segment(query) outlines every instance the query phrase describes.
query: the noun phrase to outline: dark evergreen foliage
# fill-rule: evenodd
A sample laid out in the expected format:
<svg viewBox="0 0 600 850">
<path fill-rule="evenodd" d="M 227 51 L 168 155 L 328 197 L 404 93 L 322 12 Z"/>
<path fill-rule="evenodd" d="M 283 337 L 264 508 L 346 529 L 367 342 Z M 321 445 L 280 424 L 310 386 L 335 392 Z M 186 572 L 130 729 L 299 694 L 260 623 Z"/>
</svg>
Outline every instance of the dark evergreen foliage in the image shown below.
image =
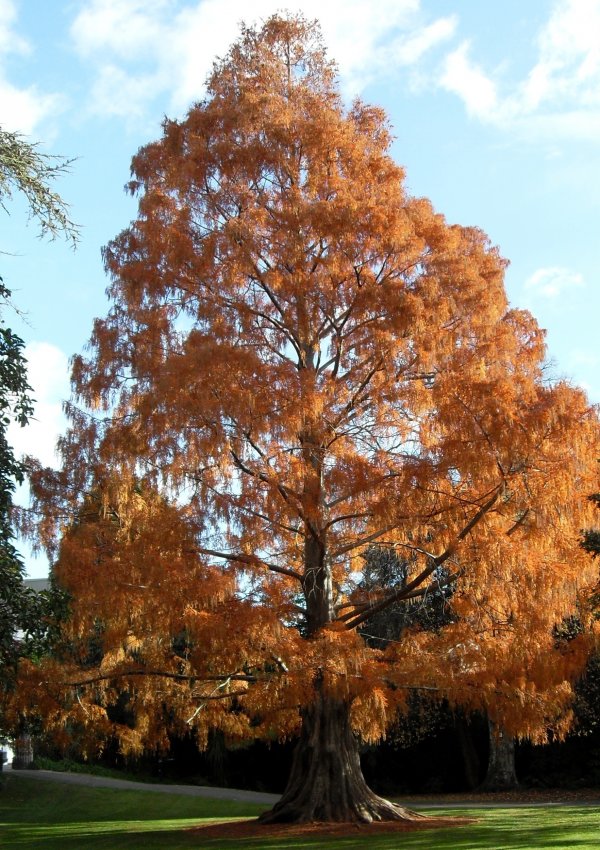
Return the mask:
<svg viewBox="0 0 600 850">
<path fill-rule="evenodd" d="M 429 631 L 437 631 L 455 620 L 449 601 L 452 595 L 452 585 L 444 585 L 445 573 L 443 565 L 434 577 L 441 584 L 440 588 L 413 602 L 400 601 L 373 615 L 359 630 L 369 645 L 383 649 L 389 641 L 400 640 L 404 632 L 410 628 L 417 628 Z M 384 588 L 388 591 L 405 586 L 411 565 L 410 561 L 399 556 L 393 547 L 382 545 L 370 545 L 363 556 L 362 578 L 359 584 L 359 594 L 368 598 L 379 589 Z"/>
<path fill-rule="evenodd" d="M 13 514 L 13 498 L 17 484 L 23 483 L 25 472 L 24 463 L 16 457 L 7 435 L 10 424 L 15 422 L 24 427 L 33 413 L 33 403 L 27 376 L 27 363 L 23 352 L 24 341 L 6 325 L 11 293 L 0 277 L 0 732 L 2 728 L 1 697 L 12 687 L 19 658 L 25 655 L 33 656 L 46 650 L 55 633 L 57 622 L 65 605 L 64 596 L 55 588 L 37 593 L 24 585 L 24 566 L 14 543 Z M 75 246 L 78 238 L 78 228 L 69 217 L 68 206 L 51 186 L 54 179 L 68 171 L 72 161 L 40 152 L 37 145 L 26 141 L 21 135 L 0 128 L 0 207 L 8 213 L 6 204 L 16 192 L 25 197 L 30 217 L 37 221 L 41 235 L 53 238 L 61 234 Z"/>
<path fill-rule="evenodd" d="M 15 547 L 12 517 L 14 492 L 17 484 L 23 482 L 25 470 L 23 462 L 16 457 L 8 439 L 8 427 L 14 421 L 24 427 L 33 412 L 30 386 L 27 381 L 26 360 L 23 353 L 24 342 L 3 321 L 11 293 L 0 281 L 0 694 L 11 688 L 19 658 L 25 655 L 35 655 L 46 650 L 54 632 L 52 627 L 63 604 L 61 595 L 55 588 L 37 593 L 24 585 L 24 568 L 20 555 Z"/>
</svg>

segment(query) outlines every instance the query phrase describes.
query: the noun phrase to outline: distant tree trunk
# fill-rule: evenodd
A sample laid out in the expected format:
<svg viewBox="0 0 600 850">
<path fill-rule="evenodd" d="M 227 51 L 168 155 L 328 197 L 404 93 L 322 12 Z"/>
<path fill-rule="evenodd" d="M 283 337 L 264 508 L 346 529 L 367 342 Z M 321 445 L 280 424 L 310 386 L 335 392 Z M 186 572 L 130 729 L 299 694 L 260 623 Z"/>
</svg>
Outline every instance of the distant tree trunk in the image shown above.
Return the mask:
<svg viewBox="0 0 600 850">
<path fill-rule="evenodd" d="M 454 723 L 462 756 L 465 780 L 469 790 L 476 788 L 480 782 L 480 759 L 471 734 L 469 729 L 469 725 L 463 713 L 456 715 Z"/>
<path fill-rule="evenodd" d="M 322 696 L 319 689 L 314 703 L 304 710 L 300 738 L 296 748 L 287 787 L 280 801 L 260 818 L 263 823 L 327 821 L 350 822 L 364 822 L 398 820 L 414 821 L 423 819 L 421 815 L 379 797 L 367 786 L 362 773 L 359 756 L 359 745 L 350 725 L 348 704 Z"/>
<path fill-rule="evenodd" d="M 504 733 L 500 727 L 488 719 L 489 737 L 489 755 L 487 773 L 481 788 L 487 791 L 498 791 L 516 789 L 518 785 L 515 764 L 515 741 L 513 737 Z"/>
<path fill-rule="evenodd" d="M 15 748 L 13 761 L 12 765 L 13 769 L 26 769 L 30 768 L 33 762 L 33 750 L 31 736 L 27 733 L 23 733 L 15 742 Z"/>
<path fill-rule="evenodd" d="M 210 772 L 210 782 L 220 787 L 227 787 L 229 784 L 226 766 L 228 758 L 228 751 L 225 742 L 224 734 L 219 730 L 215 730 L 209 734 L 208 747 L 207 745 L 206 756 Z"/>
</svg>

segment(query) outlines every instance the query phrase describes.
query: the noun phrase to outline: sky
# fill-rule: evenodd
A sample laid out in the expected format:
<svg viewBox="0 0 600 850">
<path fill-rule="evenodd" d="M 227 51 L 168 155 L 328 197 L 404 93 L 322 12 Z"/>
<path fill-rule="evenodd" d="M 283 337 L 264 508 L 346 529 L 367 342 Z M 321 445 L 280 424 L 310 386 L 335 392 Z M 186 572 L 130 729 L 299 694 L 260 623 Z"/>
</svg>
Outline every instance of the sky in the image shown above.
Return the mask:
<svg viewBox="0 0 600 850">
<path fill-rule="evenodd" d="M 192 103 L 203 98 L 205 79 L 215 61 L 237 37 L 240 20 L 252 24 L 282 9 L 319 19 L 330 55 L 338 64 L 341 90 L 349 104 L 355 96 L 384 107 L 394 129 L 393 157 L 405 167 L 409 192 L 428 197 L 449 222 L 481 227 L 510 262 L 505 279 L 511 304 L 531 310 L 545 330 L 553 374 L 584 387 L 594 403 L 600 402 L 600 348 L 596 326 L 600 310 L 600 0 L 308 0 L 252 0 L 0 0 L 0 126 L 40 143 L 40 150 L 74 160 L 70 172 L 55 184 L 82 230 L 76 251 L 63 241 L 42 241 L 24 203 L 15 197 L 0 214 L 0 272 L 21 314 L 5 314 L 5 321 L 25 339 L 30 381 L 36 399 L 35 420 L 24 429 L 10 428 L 15 451 L 34 454 L 47 464 L 56 463 L 54 444 L 65 424 L 61 404 L 69 395 L 69 357 L 85 348 L 95 318 L 108 310 L 100 249 L 135 216 L 135 201 L 124 193 L 131 158 L 141 145 L 160 137 L 162 118 L 183 118 Z M 48 565 L 26 556 L 30 576 L 44 576 Z"/>
</svg>

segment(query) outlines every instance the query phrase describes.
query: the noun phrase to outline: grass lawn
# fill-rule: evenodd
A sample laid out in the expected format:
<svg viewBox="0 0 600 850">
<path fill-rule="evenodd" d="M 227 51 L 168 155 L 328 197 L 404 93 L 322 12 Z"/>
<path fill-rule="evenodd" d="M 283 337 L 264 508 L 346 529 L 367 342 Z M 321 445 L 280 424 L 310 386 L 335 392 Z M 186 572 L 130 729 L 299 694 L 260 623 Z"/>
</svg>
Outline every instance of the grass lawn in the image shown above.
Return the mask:
<svg viewBox="0 0 600 850">
<path fill-rule="evenodd" d="M 471 812 L 480 822 L 467 826 L 406 834 L 387 834 L 325 839 L 321 837 L 221 839 L 207 840 L 190 828 L 206 822 L 253 817 L 262 808 L 256 805 L 145 792 L 82 787 L 30 780 L 9 775 L 0 796 L 0 847 L 7 850 L 146 850 L 177 850 L 196 847 L 205 850 L 275 850 L 325 847 L 331 850 L 361 849 L 373 850 L 510 850 L 598 850 L 598 808 L 578 807 L 553 807 L 518 809 L 484 809 Z"/>
</svg>

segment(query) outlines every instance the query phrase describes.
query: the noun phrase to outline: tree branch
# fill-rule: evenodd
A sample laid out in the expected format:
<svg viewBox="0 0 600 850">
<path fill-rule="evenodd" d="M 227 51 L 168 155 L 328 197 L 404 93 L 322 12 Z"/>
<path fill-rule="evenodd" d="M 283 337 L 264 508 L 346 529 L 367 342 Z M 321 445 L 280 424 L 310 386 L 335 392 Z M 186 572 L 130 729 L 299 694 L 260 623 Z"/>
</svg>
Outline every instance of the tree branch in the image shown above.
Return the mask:
<svg viewBox="0 0 600 850">
<path fill-rule="evenodd" d="M 243 553 L 227 553 L 202 547 L 198 547 L 197 551 L 201 553 L 233 562 L 245 563 L 254 566 L 264 566 L 270 571 L 285 575 L 295 579 L 302 583 L 302 576 L 295 570 L 267 562 L 257 556 Z"/>
<path fill-rule="evenodd" d="M 417 588 L 437 569 L 454 554 L 459 544 L 493 507 L 504 489 L 504 481 L 495 488 L 491 497 L 484 503 L 470 520 L 455 537 L 451 543 L 441 554 L 430 559 L 430 564 L 423 570 L 410 582 L 385 597 L 381 600 L 371 604 L 365 609 L 361 609 L 356 617 L 345 613 L 342 617 L 336 618 L 341 622 L 345 622 L 345 628 L 349 630 L 355 628 L 374 614 L 378 613 L 397 601 L 410 597 L 410 593 Z"/>
</svg>

